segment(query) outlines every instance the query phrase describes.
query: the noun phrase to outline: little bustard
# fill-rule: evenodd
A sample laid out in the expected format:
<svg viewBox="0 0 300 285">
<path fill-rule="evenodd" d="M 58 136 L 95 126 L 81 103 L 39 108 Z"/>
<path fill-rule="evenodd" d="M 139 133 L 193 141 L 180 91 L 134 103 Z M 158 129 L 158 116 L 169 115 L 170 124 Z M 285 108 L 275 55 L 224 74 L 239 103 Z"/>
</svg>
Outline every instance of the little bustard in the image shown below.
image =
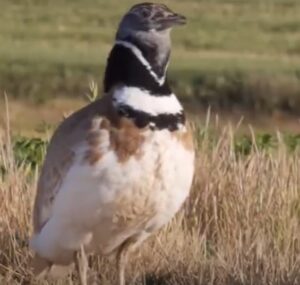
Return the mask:
<svg viewBox="0 0 300 285">
<path fill-rule="evenodd" d="M 186 23 L 185 17 L 173 12 L 163 4 L 143 3 L 134 6 L 126 13 L 119 25 L 115 43 L 108 57 L 104 80 L 104 96 L 73 114 L 62 122 L 55 132 L 50 142 L 39 180 L 34 209 L 34 231 L 30 244 L 35 253 L 34 262 L 36 273 L 45 272 L 55 265 L 68 265 L 75 262 L 80 278 L 81 284 L 86 284 L 87 266 L 85 253 L 95 252 L 105 255 L 116 253 L 117 259 L 120 285 L 125 285 L 124 271 L 128 253 L 150 235 L 168 222 L 180 208 L 190 191 L 194 169 L 194 149 L 191 133 L 187 124 L 183 108 L 168 84 L 167 71 L 171 48 L 170 32 L 173 27 Z"/>
</svg>

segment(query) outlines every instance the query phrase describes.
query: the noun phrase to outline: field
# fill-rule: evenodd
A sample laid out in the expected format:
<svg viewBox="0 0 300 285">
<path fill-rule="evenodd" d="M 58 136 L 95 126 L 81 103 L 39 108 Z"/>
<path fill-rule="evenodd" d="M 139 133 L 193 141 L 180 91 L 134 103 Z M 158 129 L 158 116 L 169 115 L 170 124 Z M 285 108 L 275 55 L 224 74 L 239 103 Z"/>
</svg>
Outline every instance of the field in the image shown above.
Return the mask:
<svg viewBox="0 0 300 285">
<path fill-rule="evenodd" d="M 170 67 L 171 84 L 188 111 L 194 130 L 194 136 L 197 147 L 196 173 L 191 196 L 173 222 L 146 242 L 130 259 L 127 270 L 127 283 L 137 285 L 296 285 L 300 284 L 300 38 L 300 4 L 298 0 L 165 0 L 166 4 L 189 18 L 187 27 L 177 29 L 173 34 L 174 47 Z M 0 284 L 78 284 L 76 276 L 56 281 L 39 281 L 34 278 L 29 266 L 32 253 L 28 249 L 28 237 L 31 231 L 31 210 L 38 177 L 48 141 L 58 123 L 73 111 L 88 103 L 89 85 L 92 81 L 98 82 L 100 96 L 103 71 L 107 55 L 112 44 L 117 24 L 122 14 L 137 1 L 67 0 L 0 0 L 0 238 Z M 92 256 L 90 278 L 101 284 L 115 284 L 115 262 L 99 256 Z"/>
<path fill-rule="evenodd" d="M 264 113 L 268 118 L 284 114 L 298 116 L 300 108 L 300 23 L 297 19 L 300 12 L 300 3 L 296 0 L 191 0 L 185 1 L 169 0 L 164 2 L 174 9 L 186 15 L 189 20 L 187 27 L 177 29 L 173 34 L 174 45 L 170 70 L 170 78 L 175 91 L 186 104 L 197 105 L 202 114 L 209 105 L 215 110 L 232 112 L 238 110 L 260 113 Z M 0 94 L 7 93 L 12 103 L 16 98 L 18 106 L 26 101 L 27 110 L 29 102 L 38 103 L 40 108 L 51 106 L 57 98 L 68 97 L 68 110 L 77 107 L 91 80 L 96 81 L 101 88 L 103 70 L 108 52 L 111 47 L 120 17 L 136 1 L 68 0 L 1 0 L 0 23 Z M 30 130 L 32 126 L 32 119 L 27 117 L 21 119 Z M 12 123 L 18 131 L 24 131 L 25 127 L 21 129 L 12 117 Z M 0 100 L 0 112 L 3 104 Z"/>
</svg>

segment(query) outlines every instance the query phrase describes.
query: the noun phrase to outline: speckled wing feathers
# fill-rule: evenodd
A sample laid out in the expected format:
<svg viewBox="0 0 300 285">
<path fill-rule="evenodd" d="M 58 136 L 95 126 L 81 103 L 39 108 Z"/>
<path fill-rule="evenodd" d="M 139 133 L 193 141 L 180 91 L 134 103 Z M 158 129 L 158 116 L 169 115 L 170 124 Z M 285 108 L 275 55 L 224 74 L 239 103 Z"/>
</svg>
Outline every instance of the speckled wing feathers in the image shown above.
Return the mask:
<svg viewBox="0 0 300 285">
<path fill-rule="evenodd" d="M 70 116 L 62 123 L 53 136 L 50 142 L 45 160 L 37 186 L 37 192 L 34 207 L 33 219 L 34 225 L 34 233 L 39 232 L 51 215 L 53 202 L 59 190 L 65 176 L 72 164 L 75 156 L 74 147 L 88 139 L 87 132 L 90 128 L 93 117 L 105 116 L 109 115 L 110 109 L 108 98 L 104 97 L 101 101 L 97 101 L 91 104 Z"/>
</svg>

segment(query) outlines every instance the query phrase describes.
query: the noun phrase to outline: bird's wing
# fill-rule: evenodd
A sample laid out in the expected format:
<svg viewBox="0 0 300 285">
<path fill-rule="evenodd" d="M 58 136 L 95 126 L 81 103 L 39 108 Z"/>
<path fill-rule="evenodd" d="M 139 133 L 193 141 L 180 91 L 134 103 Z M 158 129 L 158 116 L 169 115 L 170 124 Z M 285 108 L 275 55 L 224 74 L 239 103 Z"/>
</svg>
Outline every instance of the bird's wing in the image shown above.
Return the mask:
<svg viewBox="0 0 300 285">
<path fill-rule="evenodd" d="M 38 233 L 51 216 L 53 204 L 54 200 L 60 189 L 65 177 L 73 163 L 76 156 L 76 146 L 86 143 L 88 139 L 92 140 L 94 137 L 89 137 L 89 133 L 92 127 L 94 120 L 102 117 L 106 117 L 109 107 L 104 97 L 99 101 L 95 102 L 76 112 L 66 119 L 61 124 L 55 132 L 50 142 L 45 160 L 38 183 L 33 213 L 33 217 L 34 233 Z M 90 159 L 94 158 L 93 153 L 91 153 Z"/>
<path fill-rule="evenodd" d="M 47 221 L 51 215 L 52 208 L 53 202 L 59 190 L 65 176 L 73 162 L 74 154 L 72 150 L 66 146 L 64 148 L 63 146 L 58 150 L 50 145 L 48 149 L 47 156 L 38 182 L 33 215 L 34 228 L 34 232 L 39 232 L 43 226 Z"/>
</svg>

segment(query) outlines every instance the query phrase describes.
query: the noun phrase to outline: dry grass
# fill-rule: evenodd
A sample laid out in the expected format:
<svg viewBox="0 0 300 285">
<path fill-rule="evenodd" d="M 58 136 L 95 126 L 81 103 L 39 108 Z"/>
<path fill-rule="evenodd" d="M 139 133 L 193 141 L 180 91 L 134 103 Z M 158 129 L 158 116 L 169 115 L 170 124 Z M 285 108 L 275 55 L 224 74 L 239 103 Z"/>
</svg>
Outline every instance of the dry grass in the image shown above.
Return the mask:
<svg viewBox="0 0 300 285">
<path fill-rule="evenodd" d="M 170 225 L 157 235 L 146 242 L 136 254 L 132 255 L 127 270 L 127 277 L 131 284 L 218 284 L 222 285 L 243 284 L 300 284 L 300 154 L 289 154 L 283 145 L 271 153 L 255 149 L 248 157 L 236 157 L 232 142 L 235 131 L 228 125 L 219 137 L 216 144 L 212 144 L 204 129 L 204 138 L 198 140 L 197 161 L 197 169 L 192 193 L 183 210 Z M 31 275 L 28 264 L 31 255 L 28 249 L 28 236 L 31 229 L 30 218 L 32 203 L 38 172 L 30 173 L 25 167 L 16 167 L 8 134 L 3 134 L 0 138 L 0 163 L 8 172 L 0 177 L 0 284 L 51 284 L 35 281 Z M 101 280 L 101 284 L 115 284 L 115 269 L 113 261 L 92 256 L 91 261 L 94 274 Z M 67 280 L 61 280 L 59 284 L 67 284 Z M 195 130 L 196 137 L 199 132 Z"/>
</svg>

